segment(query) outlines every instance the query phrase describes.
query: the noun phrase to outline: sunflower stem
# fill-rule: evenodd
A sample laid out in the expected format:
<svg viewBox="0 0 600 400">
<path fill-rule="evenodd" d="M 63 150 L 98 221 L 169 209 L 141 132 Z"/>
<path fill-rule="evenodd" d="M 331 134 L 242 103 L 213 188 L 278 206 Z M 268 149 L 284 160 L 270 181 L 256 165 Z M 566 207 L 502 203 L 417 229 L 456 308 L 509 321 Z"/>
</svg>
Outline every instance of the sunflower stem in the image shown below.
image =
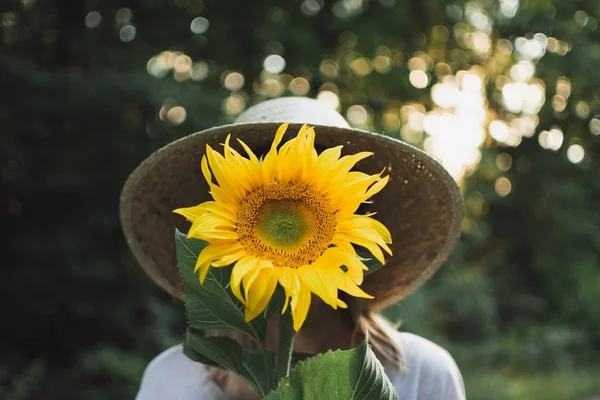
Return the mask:
<svg viewBox="0 0 600 400">
<path fill-rule="evenodd" d="M 296 333 L 293 326 L 293 320 L 290 306 L 284 314 L 279 316 L 278 321 L 278 340 L 275 363 L 275 375 L 274 388 L 276 388 L 281 380 L 289 375 L 293 350 L 293 345 Z"/>
</svg>

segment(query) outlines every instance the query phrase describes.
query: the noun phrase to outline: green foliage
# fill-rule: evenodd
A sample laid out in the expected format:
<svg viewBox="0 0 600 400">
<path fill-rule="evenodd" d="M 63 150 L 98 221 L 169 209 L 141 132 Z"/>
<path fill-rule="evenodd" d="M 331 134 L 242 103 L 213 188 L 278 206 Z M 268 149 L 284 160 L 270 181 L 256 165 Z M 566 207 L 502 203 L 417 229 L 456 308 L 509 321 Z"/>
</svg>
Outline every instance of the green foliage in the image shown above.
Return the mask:
<svg viewBox="0 0 600 400">
<path fill-rule="evenodd" d="M 397 400 L 398 396 L 393 386 L 381 365 L 370 348 L 366 337 L 363 343 L 355 349 L 330 351 L 324 354 L 307 359 L 299 363 L 289 377 L 281 381 L 277 389 L 269 394 L 266 399 L 271 400 L 322 399 L 326 400 L 341 399 L 382 400 Z"/>
<path fill-rule="evenodd" d="M 228 290 L 231 268 L 211 268 L 201 286 L 198 275 L 193 271 L 199 254 L 208 245 L 203 240 L 188 239 L 186 235 L 176 229 L 175 236 L 178 265 L 183 279 L 185 290 L 185 304 L 189 326 L 184 344 L 184 351 L 187 356 L 196 361 L 209 365 L 217 366 L 232 371 L 246 379 L 258 393 L 266 393 L 272 385 L 268 375 L 271 371 L 274 358 L 273 352 L 268 352 L 262 347 L 263 354 L 256 351 L 243 350 L 236 340 L 225 337 L 211 337 L 204 334 L 203 330 L 209 329 L 241 332 L 250 336 L 258 343 L 264 343 L 266 330 L 266 316 L 276 309 L 272 307 L 263 314 L 249 323 L 245 321 L 243 304 Z"/>
<path fill-rule="evenodd" d="M 202 286 L 199 283 L 199 278 L 194 269 L 198 256 L 207 243 L 196 239 L 188 239 L 186 235 L 176 230 L 175 236 L 178 264 L 183 280 L 186 294 L 185 303 L 189 323 L 192 328 L 200 330 L 207 329 L 232 330 L 244 333 L 256 340 L 264 340 L 266 329 L 266 318 L 258 317 L 249 324 L 245 320 L 243 304 L 228 289 L 231 272 L 231 268 L 211 268 L 208 273 Z"/>
<path fill-rule="evenodd" d="M 374 258 L 370 257 L 369 258 L 369 254 L 360 252 L 362 253 L 358 253 L 358 256 L 362 258 L 363 263 L 368 267 L 368 270 L 364 272 L 364 276 L 366 276 L 370 275 L 374 273 L 382 267 L 383 267 L 383 264 L 382 264 Z"/>
<path fill-rule="evenodd" d="M 189 328 L 187 334 L 184 344 L 184 351 L 186 355 L 195 361 L 208 365 L 217 366 L 233 372 L 247 380 L 255 389 L 257 393 L 264 394 L 270 386 L 267 367 L 273 363 L 271 361 L 266 365 L 258 352 L 254 351 L 243 350 L 239 343 L 233 339 L 225 337 L 215 337 L 205 336 L 203 332 Z"/>
</svg>

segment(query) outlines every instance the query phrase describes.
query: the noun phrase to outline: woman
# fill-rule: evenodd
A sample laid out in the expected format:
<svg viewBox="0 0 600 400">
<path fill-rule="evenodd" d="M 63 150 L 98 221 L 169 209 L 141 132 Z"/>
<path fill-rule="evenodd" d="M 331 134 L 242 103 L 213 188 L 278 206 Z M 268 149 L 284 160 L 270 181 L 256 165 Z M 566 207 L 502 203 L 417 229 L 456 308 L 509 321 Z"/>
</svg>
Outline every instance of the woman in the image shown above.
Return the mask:
<svg viewBox="0 0 600 400">
<path fill-rule="evenodd" d="M 361 162 L 359 169 L 382 181 L 380 170 L 385 169 L 389 177 L 389 186 L 354 217 L 366 222 L 373 213 L 391 231 L 393 255 L 383 268 L 366 277 L 361 287 L 375 298 L 368 301 L 354 297 L 338 299 L 349 308 L 335 310 L 314 298 L 306 321 L 298 333 L 295 345 L 296 352 L 319 353 L 331 349 L 356 347 L 368 329 L 372 347 L 402 399 L 464 399 L 462 379 L 454 362 L 447 352 L 430 342 L 413 335 L 398 333 L 373 313 L 407 295 L 429 277 L 445 259 L 459 234 L 463 206 L 458 188 L 443 168 L 427 155 L 399 141 L 350 128 L 338 113 L 313 100 L 301 98 L 287 98 L 265 102 L 251 108 L 237 119 L 238 124 L 216 128 L 187 137 L 166 147 L 149 158 L 132 175 L 124 188 L 121 204 L 122 221 L 129 244 L 142 266 L 157 283 L 177 297 L 182 298 L 181 284 L 174 261 L 173 227 L 182 222 L 170 216 L 170 211 L 183 205 L 195 205 L 210 199 L 209 186 L 198 174 L 197 164 L 207 146 L 226 142 L 227 133 L 243 140 L 251 150 L 263 155 L 278 124 L 264 121 L 288 121 L 314 124 L 318 136 L 309 135 L 316 148 L 333 148 L 340 144 L 351 154 L 373 152 L 376 156 Z M 168 398 L 251 398 L 256 395 L 236 377 L 216 370 L 210 370 L 185 358 L 179 346 L 162 354 L 148 366 L 138 395 L 139 399 Z M 275 175 L 256 175 L 266 186 L 255 192 L 229 185 L 237 194 L 241 190 L 252 198 L 274 187 L 291 187 L 286 182 L 295 161 L 286 157 L 275 171 Z M 303 181 L 298 183 L 303 189 L 296 193 L 304 198 L 309 190 L 313 204 L 319 193 L 312 190 L 323 183 L 317 176 L 314 187 Z M 322 221 L 333 221 L 331 227 L 338 232 L 341 208 L 336 208 Z M 380 260 L 368 242 L 354 236 L 351 242 L 366 247 Z M 251 251 L 241 235 L 235 251 Z M 231 218 L 238 218 L 232 236 L 246 221 L 237 217 L 244 213 L 234 212 Z M 212 182 L 207 166 L 203 164 L 203 171 L 207 181 Z M 388 177 L 376 190 L 360 189 L 374 194 L 386 184 Z M 323 194 L 324 207 L 332 200 L 331 195 Z M 276 152 L 274 144 L 263 162 L 268 165 L 271 152 Z M 252 346 L 244 337 L 234 337 L 246 346 Z M 346 182 L 364 182 L 354 176 Z M 210 190 L 223 192 L 210 183 Z M 343 252 L 348 247 L 328 250 Z M 320 174 L 327 175 L 330 171 L 323 169 Z M 294 273 L 306 271 L 300 266 Z M 307 179 L 304 171 L 297 176 Z M 300 252 L 293 256 L 303 258 Z M 315 294 L 327 299 L 311 288 Z"/>
</svg>

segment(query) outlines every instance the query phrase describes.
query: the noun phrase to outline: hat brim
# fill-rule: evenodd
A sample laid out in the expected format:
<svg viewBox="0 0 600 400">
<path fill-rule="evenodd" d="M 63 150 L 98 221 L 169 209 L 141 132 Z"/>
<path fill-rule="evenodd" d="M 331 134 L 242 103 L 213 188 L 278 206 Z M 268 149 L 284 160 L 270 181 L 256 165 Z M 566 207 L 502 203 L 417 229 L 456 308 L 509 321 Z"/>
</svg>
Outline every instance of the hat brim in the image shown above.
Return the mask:
<svg viewBox="0 0 600 400">
<path fill-rule="evenodd" d="M 362 288 L 376 298 L 367 304 L 370 310 L 379 310 L 403 298 L 429 278 L 447 258 L 459 236 L 464 208 L 461 193 L 455 181 L 437 161 L 422 151 L 393 138 L 356 129 L 316 125 L 316 150 L 343 145 L 342 154 L 352 154 L 362 151 L 374 152 L 373 156 L 359 162 L 356 169 L 373 175 L 385 169 L 390 178 L 389 184 L 366 205 L 364 212 L 376 212 L 375 217 L 391 231 L 393 256 L 386 260 L 386 266 L 365 278 Z M 237 139 L 242 140 L 258 154 L 269 149 L 279 123 L 266 122 L 225 125 L 193 134 L 167 145 L 150 156 L 131 174 L 123 189 L 120 206 L 121 220 L 126 239 L 140 265 L 156 283 L 176 298 L 183 299 L 183 285 L 177 268 L 174 235 L 175 227 L 186 232 L 189 225 L 182 217 L 171 213 L 176 208 L 192 206 L 212 199 L 208 186 L 201 172 L 200 162 L 207 145 L 218 149 L 228 134 L 232 135 L 233 148 L 237 147 Z M 283 141 L 288 140 L 298 132 L 300 124 L 290 124 Z"/>
</svg>

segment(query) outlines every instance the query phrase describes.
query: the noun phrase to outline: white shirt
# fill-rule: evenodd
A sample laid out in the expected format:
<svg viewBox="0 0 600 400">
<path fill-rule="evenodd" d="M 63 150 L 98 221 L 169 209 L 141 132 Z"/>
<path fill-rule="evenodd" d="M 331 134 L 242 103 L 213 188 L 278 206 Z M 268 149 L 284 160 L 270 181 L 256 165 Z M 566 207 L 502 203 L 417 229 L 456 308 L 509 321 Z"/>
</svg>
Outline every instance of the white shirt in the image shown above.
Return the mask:
<svg viewBox="0 0 600 400">
<path fill-rule="evenodd" d="M 465 392 L 462 376 L 454 360 L 446 350 L 430 341 L 411 333 L 398 333 L 396 338 L 403 351 L 406 368 L 404 372 L 387 372 L 401 400 L 465 400 Z M 209 376 L 208 368 L 202 364 L 192 361 L 185 356 L 181 345 L 177 345 L 163 352 L 150 362 L 144 373 L 136 400 L 227 400 L 227 396 Z"/>
</svg>

